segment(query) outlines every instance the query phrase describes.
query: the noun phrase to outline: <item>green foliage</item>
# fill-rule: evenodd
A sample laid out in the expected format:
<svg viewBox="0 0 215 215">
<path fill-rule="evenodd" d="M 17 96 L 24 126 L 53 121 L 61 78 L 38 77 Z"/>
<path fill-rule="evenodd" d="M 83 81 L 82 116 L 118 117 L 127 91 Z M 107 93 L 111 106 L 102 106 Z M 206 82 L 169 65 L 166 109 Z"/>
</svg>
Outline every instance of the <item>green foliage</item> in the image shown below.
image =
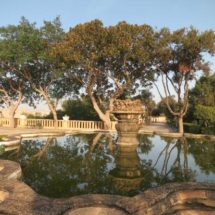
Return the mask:
<svg viewBox="0 0 215 215">
<path fill-rule="evenodd" d="M 190 90 L 189 93 L 189 101 L 190 105 L 187 113 L 185 117 L 186 122 L 190 122 L 197 119 L 195 113 L 198 108 L 197 105 L 200 105 L 208 107 L 215 107 L 215 96 L 214 92 L 215 88 L 215 74 L 212 75 L 204 76 L 202 76 L 198 79 L 200 80 L 197 80 L 195 87 Z M 203 119 L 201 116 L 202 120 L 204 120 L 206 119 Z M 198 117 L 198 121 L 200 120 Z M 199 112 L 198 109 L 197 112 Z"/>
<path fill-rule="evenodd" d="M 27 114 L 26 118 L 27 116 L 27 119 L 32 119 L 39 118 L 34 116 L 36 115 L 31 114 Z"/>
<path fill-rule="evenodd" d="M 32 114 L 26 114 L 28 120 L 29 119 L 43 119 L 45 117 L 41 116 L 40 116 Z"/>
<path fill-rule="evenodd" d="M 98 115 L 94 109 L 92 103 L 88 97 L 85 97 L 85 98 L 73 100 L 67 100 L 63 102 L 62 106 L 63 110 L 66 114 L 70 116 L 70 120 L 85 120 L 96 121 L 100 121 L 100 119 L 98 116 Z"/>
<path fill-rule="evenodd" d="M 215 126 L 211 126 L 209 127 L 205 127 L 201 128 L 201 132 L 202 134 L 215 135 Z"/>
<path fill-rule="evenodd" d="M 10 25 L 6 27 L 0 27 L 0 74 L 1 72 L 0 81 L 0 102 L 3 103 L 3 106 L 7 106 L 9 108 L 14 107 L 19 105 L 21 101 L 33 105 L 33 101 L 36 97 L 36 93 L 32 93 L 32 89 L 29 84 L 25 79 L 20 73 L 20 71 L 23 71 L 23 66 L 28 60 L 32 54 L 32 46 L 35 45 L 32 40 L 26 40 L 30 37 L 36 37 L 36 32 L 34 35 L 31 30 L 34 29 L 34 24 L 30 24 L 25 18 L 22 18 L 18 26 Z"/>
<path fill-rule="evenodd" d="M 202 104 L 200 105 L 211 106 L 215 106 L 215 96 L 214 92 L 215 88 L 215 74 L 207 76 L 201 76 L 199 80 L 198 79 L 194 88 L 190 90 L 189 95 L 189 99 L 191 104 L 193 105 Z"/>
<path fill-rule="evenodd" d="M 140 76 L 141 78 L 141 84 L 144 86 L 149 84 L 149 79 L 153 77 L 147 70 L 150 64 L 150 43 L 152 42 L 153 30 L 150 26 L 144 25 L 132 25 L 125 22 L 119 22 L 116 26 L 104 27 L 102 22 L 99 20 L 93 20 L 93 21 L 78 25 L 70 29 L 61 42 L 56 44 L 52 50 L 53 56 L 59 59 L 59 65 L 69 78 L 79 83 L 81 88 L 89 95 L 98 114 L 102 120 L 109 119 L 109 111 L 112 107 L 111 105 L 114 99 L 118 98 L 121 94 L 124 99 L 132 96 L 137 90 L 140 83 Z"/>
<path fill-rule="evenodd" d="M 154 109 L 156 104 L 154 100 L 153 99 L 154 97 L 148 88 L 141 90 L 139 95 L 134 97 L 136 99 L 140 99 L 142 104 L 145 108 L 146 114 L 147 116 L 151 116 L 152 112 Z"/>
<path fill-rule="evenodd" d="M 215 154 L 215 141 L 209 138 L 190 138 L 189 141 L 189 154 L 190 152 L 195 160 L 196 164 L 200 167 L 201 171 L 208 175 L 212 172 L 215 173 L 215 165 L 214 167 L 215 158 L 214 154 Z"/>
<path fill-rule="evenodd" d="M 197 105 L 195 110 L 194 115 L 196 118 L 196 119 L 204 121 L 205 126 L 209 126 L 213 123 L 215 123 L 215 107 L 205 106 L 198 104 L 200 105 Z"/>
<path fill-rule="evenodd" d="M 200 125 L 189 123 L 183 123 L 184 128 L 184 132 L 189 133 L 196 134 L 200 134 L 201 132 L 201 131 L 200 127 L 201 129 Z"/>
<path fill-rule="evenodd" d="M 154 108 L 152 112 L 152 116 L 157 117 L 162 115 L 165 116 L 165 115 L 166 114 L 162 113 L 161 112 L 158 108 Z"/>
<path fill-rule="evenodd" d="M 50 53 L 51 46 L 55 43 L 60 41 L 64 35 L 64 31 L 61 27 L 61 23 L 59 17 L 57 17 L 51 22 L 44 21 L 44 25 L 38 29 L 34 23 L 31 23 L 23 17 L 17 26 L 11 25 L 0 28 L 0 68 L 5 71 L 10 71 L 15 76 L 14 81 L 21 77 L 21 83 L 25 84 L 27 87 L 21 86 L 23 90 L 29 89 L 28 95 L 24 96 L 26 101 L 30 100 L 31 104 L 34 99 L 39 99 L 42 97 L 47 103 L 54 116 L 55 116 L 56 102 L 52 103 L 53 98 L 57 101 L 65 95 L 66 88 L 71 85 L 67 84 L 57 67 L 56 61 Z M 55 121 L 56 123 L 56 116 Z"/>
<path fill-rule="evenodd" d="M 194 133 L 193 130 L 195 130 L 194 127 L 199 127 L 199 131 L 198 133 L 206 134 L 210 135 L 214 135 L 215 133 L 215 126 L 214 128 L 215 122 L 215 107 L 211 106 L 206 106 L 199 104 L 192 108 L 193 112 L 192 115 L 194 120 L 192 121 L 196 123 L 194 124 L 196 125 L 192 124 L 192 132 L 190 127 L 188 130 L 186 127 L 187 126 L 183 127 L 191 132 L 189 133 Z"/>
<path fill-rule="evenodd" d="M 157 109 L 158 109 L 160 114 L 162 114 L 163 113 L 166 117 L 168 120 L 168 121 L 172 121 L 176 118 L 174 116 L 169 110 L 166 103 L 167 98 L 163 98 L 157 105 Z M 169 105 L 173 111 L 177 111 L 177 105 L 178 105 L 174 98 L 173 97 L 169 97 L 168 100 Z"/>
<path fill-rule="evenodd" d="M 59 119 L 63 119 L 61 118 L 65 115 L 65 111 L 61 110 L 56 110 L 57 118 Z M 54 119 L 53 115 L 54 114 L 50 112 L 47 116 L 42 117 L 42 118 L 47 119 Z M 38 118 L 37 116 L 36 118 Z"/>
</svg>

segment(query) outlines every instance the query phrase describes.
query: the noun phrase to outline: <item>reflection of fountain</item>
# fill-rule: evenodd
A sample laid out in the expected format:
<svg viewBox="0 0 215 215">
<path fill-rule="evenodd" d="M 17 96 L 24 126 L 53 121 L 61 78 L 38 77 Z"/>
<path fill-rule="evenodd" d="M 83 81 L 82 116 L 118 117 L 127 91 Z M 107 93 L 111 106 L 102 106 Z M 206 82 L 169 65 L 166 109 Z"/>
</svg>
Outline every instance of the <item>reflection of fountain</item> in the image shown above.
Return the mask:
<svg viewBox="0 0 215 215">
<path fill-rule="evenodd" d="M 139 158 L 137 152 L 137 145 L 135 144 L 133 145 L 127 145 L 129 146 L 123 145 L 118 145 L 118 149 L 115 161 L 116 165 L 116 168 L 110 171 L 109 175 L 111 176 L 114 181 L 114 185 L 116 189 L 123 191 L 136 190 L 138 190 L 139 186 L 143 179 L 141 172 L 138 167 L 140 159 Z"/>
<path fill-rule="evenodd" d="M 138 189 L 139 186 L 143 178 L 139 169 L 138 170 L 139 158 L 137 152 L 138 141 L 136 137 L 140 127 L 139 123 L 138 125 L 138 120 L 142 113 L 144 112 L 141 104 L 140 100 L 133 100 L 135 101 L 127 100 L 115 100 L 113 110 L 112 112 L 118 120 L 118 123 L 116 124 L 116 128 L 118 135 L 117 145 L 118 147 L 118 151 L 115 162 L 116 162 L 116 168 L 109 172 L 112 177 L 113 177 L 115 184 L 116 189 L 126 191 Z"/>
</svg>

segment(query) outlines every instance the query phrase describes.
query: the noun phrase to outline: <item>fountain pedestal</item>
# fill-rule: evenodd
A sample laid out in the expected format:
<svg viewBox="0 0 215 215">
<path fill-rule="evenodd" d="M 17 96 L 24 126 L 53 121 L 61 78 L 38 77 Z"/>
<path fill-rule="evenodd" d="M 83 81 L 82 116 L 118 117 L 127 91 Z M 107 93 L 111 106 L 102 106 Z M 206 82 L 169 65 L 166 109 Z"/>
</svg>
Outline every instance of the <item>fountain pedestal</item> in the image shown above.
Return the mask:
<svg viewBox="0 0 215 215">
<path fill-rule="evenodd" d="M 137 141 L 136 137 L 141 126 L 139 123 L 138 125 L 139 119 L 144 112 L 144 110 L 141 104 L 141 100 L 133 100 L 135 101 L 127 100 L 116 100 L 113 105 L 113 110 L 112 112 L 118 120 L 118 123 L 116 124 L 116 128 L 118 135 L 118 139 L 117 144 L 130 145 L 138 145 L 138 141 Z"/>
<path fill-rule="evenodd" d="M 122 112 L 118 111 L 113 113 L 118 120 L 118 122 L 115 126 L 118 134 L 118 137 L 117 144 L 130 145 L 138 145 L 138 141 L 137 141 L 136 137 L 141 126 L 142 125 L 138 124 L 139 118 L 141 114 L 141 112 L 130 112 L 132 111 L 126 112 Z"/>
</svg>

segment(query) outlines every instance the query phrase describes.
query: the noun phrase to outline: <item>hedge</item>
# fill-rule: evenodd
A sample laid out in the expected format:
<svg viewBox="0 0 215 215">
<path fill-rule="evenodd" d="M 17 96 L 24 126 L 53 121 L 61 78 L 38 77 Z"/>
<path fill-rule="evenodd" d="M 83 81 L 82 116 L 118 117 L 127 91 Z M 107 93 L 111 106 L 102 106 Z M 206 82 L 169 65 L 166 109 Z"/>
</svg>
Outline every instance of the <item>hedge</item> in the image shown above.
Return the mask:
<svg viewBox="0 0 215 215">
<path fill-rule="evenodd" d="M 201 130 L 200 125 L 195 124 L 191 123 L 185 123 L 183 124 L 184 128 L 184 132 L 188 133 L 199 134 L 201 133 Z"/>
<path fill-rule="evenodd" d="M 201 130 L 202 134 L 215 135 L 215 126 L 212 126 L 208 127 L 203 127 Z"/>
</svg>

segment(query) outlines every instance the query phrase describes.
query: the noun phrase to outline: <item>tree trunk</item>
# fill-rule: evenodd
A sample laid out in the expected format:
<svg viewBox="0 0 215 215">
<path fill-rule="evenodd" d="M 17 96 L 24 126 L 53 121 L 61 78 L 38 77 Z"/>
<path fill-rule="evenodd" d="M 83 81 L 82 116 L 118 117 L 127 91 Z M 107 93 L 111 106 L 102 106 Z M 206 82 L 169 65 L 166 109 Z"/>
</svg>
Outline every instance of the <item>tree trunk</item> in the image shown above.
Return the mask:
<svg viewBox="0 0 215 215">
<path fill-rule="evenodd" d="M 49 108 L 53 115 L 54 121 L 54 128 L 57 129 L 58 127 L 58 121 L 57 114 L 55 109 L 52 105 L 49 98 L 48 97 L 48 96 L 44 91 L 36 89 L 36 91 L 40 93 L 44 98 Z"/>
<path fill-rule="evenodd" d="M 50 100 L 46 100 L 47 103 L 49 108 L 53 115 L 54 124 L 54 128 L 57 129 L 58 127 L 58 120 L 56 110 L 54 109 L 49 101 Z"/>
<path fill-rule="evenodd" d="M 111 127 L 110 112 L 111 111 L 106 111 L 105 115 L 98 107 L 97 105 L 96 107 L 94 107 L 95 110 L 98 114 L 100 118 L 104 123 L 105 129 L 110 129 Z"/>
<path fill-rule="evenodd" d="M 58 127 L 58 120 L 56 111 L 52 106 L 48 100 L 46 100 L 47 103 L 49 108 L 53 115 L 54 124 L 54 128 L 57 129 Z"/>
<path fill-rule="evenodd" d="M 110 110 L 106 110 L 106 112 L 104 113 L 101 111 L 94 97 L 91 93 L 88 93 L 89 96 L 92 102 L 93 106 L 95 110 L 98 114 L 100 119 L 104 122 L 105 126 L 105 129 L 110 129 L 111 127 L 110 112 Z"/>
<path fill-rule="evenodd" d="M 14 117 L 16 109 L 17 108 L 11 107 L 11 109 L 9 113 L 10 113 L 9 116 L 9 127 L 14 128 L 16 127 L 16 125 Z"/>
<path fill-rule="evenodd" d="M 106 112 L 104 115 L 104 120 L 103 120 L 105 125 L 105 129 L 110 129 L 111 127 L 110 113 L 111 112 L 107 111 Z"/>
<path fill-rule="evenodd" d="M 7 108 L 10 108 L 9 117 L 9 125 L 11 128 L 15 128 L 16 127 L 15 118 L 14 120 L 15 113 L 22 99 L 22 95 L 20 92 L 16 103 L 14 103 L 9 107 Z"/>
<path fill-rule="evenodd" d="M 180 116 L 178 118 L 178 125 L 179 133 L 182 134 L 184 133 L 183 122 L 183 118 L 184 117 Z"/>
<path fill-rule="evenodd" d="M 56 111 L 54 111 L 56 110 L 52 111 L 54 120 L 54 128 L 58 128 L 58 120 Z"/>
<path fill-rule="evenodd" d="M 10 115 L 9 122 L 9 127 L 11 128 L 15 128 L 16 126 L 14 115 L 12 115 L 14 116 Z"/>
</svg>

